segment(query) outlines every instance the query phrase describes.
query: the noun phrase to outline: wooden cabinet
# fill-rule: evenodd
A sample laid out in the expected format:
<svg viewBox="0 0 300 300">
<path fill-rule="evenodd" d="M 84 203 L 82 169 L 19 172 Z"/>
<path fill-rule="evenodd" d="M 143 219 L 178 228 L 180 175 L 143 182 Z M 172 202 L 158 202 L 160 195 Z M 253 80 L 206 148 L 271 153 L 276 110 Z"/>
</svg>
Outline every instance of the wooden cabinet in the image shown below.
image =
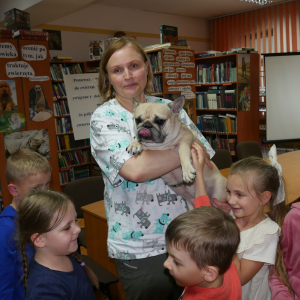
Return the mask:
<svg viewBox="0 0 300 300">
<path fill-rule="evenodd" d="M 236 53 L 224 55 L 216 56 L 195 59 L 197 76 L 196 93 L 196 104 L 197 126 L 205 136 L 214 148 L 228 148 L 235 156 L 235 144 L 245 141 L 259 141 L 259 55 L 254 53 Z M 230 94 L 230 91 L 234 91 L 231 95 L 231 99 L 226 96 Z M 206 105 L 203 106 L 203 100 Z M 204 101 L 205 97 L 209 98 Z"/>
</svg>

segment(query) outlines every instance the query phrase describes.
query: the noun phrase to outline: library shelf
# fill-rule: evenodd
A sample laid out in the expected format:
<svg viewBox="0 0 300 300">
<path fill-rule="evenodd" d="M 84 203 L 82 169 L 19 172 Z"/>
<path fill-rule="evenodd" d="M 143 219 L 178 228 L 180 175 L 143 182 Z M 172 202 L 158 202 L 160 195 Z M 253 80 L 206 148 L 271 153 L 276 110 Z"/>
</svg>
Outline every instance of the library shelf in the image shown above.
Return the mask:
<svg viewBox="0 0 300 300">
<path fill-rule="evenodd" d="M 54 108 L 54 120 L 55 124 L 58 150 L 57 152 L 58 158 L 60 183 L 61 191 L 68 182 L 81 178 L 93 175 L 93 165 L 91 158 L 89 139 L 75 141 L 71 121 L 71 117 L 68 105 L 68 99 L 65 88 L 63 76 L 69 74 L 94 73 L 99 71 L 100 60 L 88 61 L 78 61 L 66 60 L 64 61 L 50 61 L 50 67 L 51 77 Z M 70 142 L 74 147 L 70 147 Z M 80 171 L 78 167 L 83 167 Z M 63 168 L 62 166 L 68 166 Z"/>
<path fill-rule="evenodd" d="M 200 58 L 195 58 L 196 70 L 196 102 L 197 106 L 196 110 L 197 126 L 214 148 L 225 148 L 235 155 L 234 149 L 236 144 L 245 141 L 255 141 L 259 142 L 259 75 L 259 54 L 255 53 L 244 54 L 240 53 L 233 53 L 216 56 Z M 226 133 L 216 133 L 217 129 L 209 132 L 202 126 L 206 122 L 219 129 L 225 129 Z M 228 105 L 227 99 L 227 95 L 233 95 Z M 220 140 L 220 136 L 227 136 L 225 140 Z"/>
</svg>

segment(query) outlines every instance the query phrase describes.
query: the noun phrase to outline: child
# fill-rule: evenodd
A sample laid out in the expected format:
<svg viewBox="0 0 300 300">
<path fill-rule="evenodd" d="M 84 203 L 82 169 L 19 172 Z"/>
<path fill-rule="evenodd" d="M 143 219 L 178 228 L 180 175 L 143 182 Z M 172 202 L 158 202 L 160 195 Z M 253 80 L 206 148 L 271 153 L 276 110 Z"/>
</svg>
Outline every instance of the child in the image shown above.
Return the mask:
<svg viewBox="0 0 300 300">
<path fill-rule="evenodd" d="M 283 219 L 285 215 L 284 191 L 281 175 L 281 166 L 277 163 L 276 148 L 274 145 L 269 154 L 272 163 L 271 164 L 260 158 L 251 157 L 238 161 L 232 165 L 227 182 L 227 200 L 232 210 L 236 223 L 240 230 L 241 241 L 234 259 L 238 270 L 242 286 L 242 300 L 271 299 L 271 295 L 268 283 L 269 266 L 274 265 L 279 237 L 279 226 L 276 222 L 280 223 Z M 194 167 L 197 162 L 195 151 L 198 157 L 201 156 L 201 149 L 195 145 L 192 146 L 196 149 L 192 151 Z M 264 213 L 265 205 L 269 203 L 270 210 L 269 217 Z M 196 168 L 197 174 L 201 169 L 201 162 Z"/>
<path fill-rule="evenodd" d="M 23 149 L 14 153 L 8 158 L 6 166 L 6 176 L 8 184 L 8 189 L 13 197 L 12 204 L 6 207 L 0 215 L 0 274 L 0 300 L 25 300 L 24 288 L 21 279 L 23 275 L 21 261 L 21 256 L 15 241 L 15 224 L 14 220 L 17 215 L 18 208 L 20 203 L 29 191 L 35 189 L 48 189 L 51 177 L 51 166 L 47 159 L 42 156 L 38 153 L 28 149 Z M 32 249 L 27 249 L 30 258 Z"/>
<path fill-rule="evenodd" d="M 77 251 L 78 247 L 77 238 L 81 230 L 76 221 L 77 216 L 73 202 L 63 193 L 51 190 L 31 191 L 25 198 L 19 206 L 18 227 L 18 239 L 22 256 L 22 262 L 24 277 L 24 283 L 26 294 L 26 299 L 69 299 L 71 300 L 96 299 L 93 289 L 91 279 L 97 287 L 98 282 L 93 272 L 86 266 L 77 260 L 78 255 L 68 256 Z M 32 245 L 35 249 L 35 254 L 30 263 L 28 269 L 28 258 L 25 249 L 27 244 Z"/>
<path fill-rule="evenodd" d="M 185 289 L 180 299 L 185 300 L 198 299 L 236 300 L 241 299 L 241 285 L 237 271 L 232 259 L 237 249 L 240 239 L 239 234 L 239 230 L 232 217 L 221 210 L 213 207 L 200 207 L 182 214 L 174 219 L 167 228 L 166 233 L 166 243 L 169 256 L 164 265 L 170 272 L 179 286 L 184 286 Z"/>
</svg>

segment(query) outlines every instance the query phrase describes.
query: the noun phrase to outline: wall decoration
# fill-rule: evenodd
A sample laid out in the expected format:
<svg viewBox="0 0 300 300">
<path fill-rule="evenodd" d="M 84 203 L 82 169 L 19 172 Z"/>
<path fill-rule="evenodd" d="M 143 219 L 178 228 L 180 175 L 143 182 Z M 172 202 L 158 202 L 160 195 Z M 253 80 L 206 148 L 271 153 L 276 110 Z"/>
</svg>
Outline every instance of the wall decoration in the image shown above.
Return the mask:
<svg viewBox="0 0 300 300">
<path fill-rule="evenodd" d="M 15 80 L 0 80 L 0 112 L 7 111 L 17 111 L 18 109 L 17 101 L 16 90 Z"/>
<path fill-rule="evenodd" d="M 50 159 L 50 147 L 49 142 L 48 129 L 38 129 L 40 130 L 35 130 L 18 132 L 3 134 L 5 150 L 6 158 L 9 158 L 10 155 L 19 150 L 24 148 L 28 148 L 33 150 L 37 152 L 48 159 Z"/>
<path fill-rule="evenodd" d="M 62 50 L 62 44 L 61 35 L 61 31 L 51 30 L 43 30 L 43 32 L 48 32 L 48 40 L 49 50 Z"/>
<path fill-rule="evenodd" d="M 102 40 L 97 40 L 95 41 L 91 41 L 89 47 L 89 54 L 90 60 L 96 60 L 101 59 L 102 55 L 104 51 L 104 41 Z"/>
<path fill-rule="evenodd" d="M 37 122 L 41 122 L 46 120 L 50 118 L 53 114 L 53 113 L 49 107 L 43 91 L 43 89 L 41 85 L 35 85 L 29 92 L 29 118 L 33 121 Z"/>
<path fill-rule="evenodd" d="M 20 113 L 14 112 L 8 112 L 6 113 L 1 115 L 0 118 L 0 132 L 4 133 L 15 132 L 20 130 L 24 127 L 26 123 L 26 119 L 24 115 Z"/>
<path fill-rule="evenodd" d="M 238 110 L 241 111 L 246 111 L 250 110 L 250 83 L 245 83 L 247 84 L 239 84 L 238 88 L 239 92 L 238 99 Z"/>
<path fill-rule="evenodd" d="M 238 82 L 250 82 L 250 54 L 245 54 L 241 55 L 242 54 L 238 55 Z"/>
</svg>

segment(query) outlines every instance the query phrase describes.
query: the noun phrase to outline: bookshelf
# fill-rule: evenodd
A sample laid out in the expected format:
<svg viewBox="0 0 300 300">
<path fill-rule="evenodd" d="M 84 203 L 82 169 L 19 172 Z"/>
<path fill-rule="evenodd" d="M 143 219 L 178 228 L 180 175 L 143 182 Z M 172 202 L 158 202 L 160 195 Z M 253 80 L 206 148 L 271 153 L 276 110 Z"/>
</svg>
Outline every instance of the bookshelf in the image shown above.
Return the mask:
<svg viewBox="0 0 300 300">
<path fill-rule="evenodd" d="M 65 60 L 67 61 L 50 61 L 50 67 L 52 84 L 52 88 L 54 104 L 54 116 L 56 139 L 58 149 L 57 153 L 59 169 L 59 175 L 61 190 L 69 182 L 78 179 L 98 174 L 97 166 L 95 162 L 92 161 L 90 149 L 90 139 L 75 140 L 74 138 L 71 118 L 68 104 L 68 100 L 64 83 L 64 74 L 75 74 L 99 72 L 99 68 L 100 60 L 88 61 L 89 62 Z"/>
<path fill-rule="evenodd" d="M 255 141 L 259 142 L 259 55 L 255 53 L 236 53 L 231 54 L 200 58 L 195 58 L 196 68 L 196 120 L 197 126 L 214 148 L 228 149 L 234 157 L 235 153 L 235 144 L 245 141 Z"/>
<path fill-rule="evenodd" d="M 146 52 L 150 62 L 153 74 L 153 84 L 155 96 L 173 100 L 184 94 L 186 99 L 184 108 L 195 124 L 196 122 L 196 114 L 195 81 L 195 59 L 194 50 L 176 47 L 176 48 L 169 47 L 156 50 L 150 50 Z"/>
</svg>

